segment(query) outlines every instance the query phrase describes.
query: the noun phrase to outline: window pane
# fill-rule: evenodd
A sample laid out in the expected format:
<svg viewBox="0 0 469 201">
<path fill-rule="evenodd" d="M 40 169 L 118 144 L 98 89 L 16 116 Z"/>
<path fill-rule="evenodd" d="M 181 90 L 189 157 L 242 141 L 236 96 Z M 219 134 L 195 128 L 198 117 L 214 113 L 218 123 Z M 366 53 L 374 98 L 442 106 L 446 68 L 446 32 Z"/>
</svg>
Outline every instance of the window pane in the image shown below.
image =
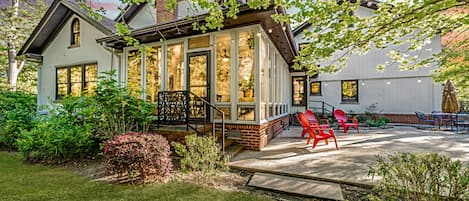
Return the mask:
<svg viewBox="0 0 469 201">
<path fill-rule="evenodd" d="M 67 88 L 68 84 L 57 84 L 57 95 L 56 99 L 60 99 L 66 96 L 67 94 Z"/>
<path fill-rule="evenodd" d="M 82 79 L 82 66 L 73 66 L 75 67 L 71 67 L 70 70 L 71 73 L 70 74 L 71 78 L 70 76 L 70 81 L 73 83 L 77 83 L 77 82 L 81 83 Z"/>
<path fill-rule="evenodd" d="M 183 66 L 183 57 L 184 55 L 183 44 L 181 43 L 177 44 L 175 44 L 168 46 L 167 55 L 168 81 L 167 85 L 169 91 L 183 90 L 183 81 L 184 77 L 183 72 L 184 67 Z"/>
<path fill-rule="evenodd" d="M 227 120 L 231 120 L 231 106 L 217 106 L 217 108 L 221 110 L 223 113 L 224 111 L 225 116 L 223 117 L 225 117 L 225 121 Z M 221 114 L 219 112 L 215 112 L 215 117 L 217 120 L 221 120 L 222 118 L 221 119 Z"/>
<path fill-rule="evenodd" d="M 86 93 L 90 94 L 94 94 L 94 93 L 96 90 L 97 83 L 98 77 L 98 73 L 97 64 L 87 64 L 89 65 L 85 65 L 85 87 Z"/>
<path fill-rule="evenodd" d="M 350 81 L 342 81 L 342 101 L 348 102 L 346 101 L 354 102 L 358 102 L 358 82 L 357 80 L 354 80 Z"/>
<path fill-rule="evenodd" d="M 132 50 L 134 51 L 129 51 L 128 56 L 128 66 L 127 85 L 133 94 L 133 95 L 137 96 L 141 89 L 141 56 L 139 51 L 137 50 Z"/>
<path fill-rule="evenodd" d="M 292 78 L 293 94 L 293 105 L 306 105 L 306 100 L 304 87 L 305 85 L 305 77 L 294 77 Z"/>
<path fill-rule="evenodd" d="M 239 102 L 254 102 L 254 70 L 254 33 L 251 31 L 247 32 L 239 32 L 239 74 L 238 78 L 239 92 Z"/>
<path fill-rule="evenodd" d="M 81 94 L 82 84 L 81 82 L 79 83 L 71 83 L 71 90 L 70 95 L 73 96 L 80 96 Z"/>
<path fill-rule="evenodd" d="M 66 68 L 57 68 L 57 83 L 67 83 L 68 81 L 68 69 Z"/>
<path fill-rule="evenodd" d="M 230 34 L 225 34 L 221 35 L 217 35 L 216 40 L 217 45 L 216 48 L 216 88 L 216 102 L 230 102 L 230 96 L 231 70 L 230 72 L 231 66 L 231 58 L 230 54 L 231 50 L 231 38 Z"/>
<path fill-rule="evenodd" d="M 251 121 L 255 120 L 255 111 L 254 106 L 238 106 L 238 120 L 244 120 Z"/>
<path fill-rule="evenodd" d="M 188 41 L 189 45 L 189 49 L 201 48 L 205 47 L 209 47 L 210 45 L 210 36 L 206 35 L 208 36 L 204 36 L 192 38 L 191 37 Z"/>
<path fill-rule="evenodd" d="M 321 82 L 311 82 L 310 85 L 310 94 L 313 95 L 321 95 Z"/>
<path fill-rule="evenodd" d="M 161 74 L 161 56 L 162 52 L 160 47 L 154 47 L 149 49 L 148 48 L 146 55 L 146 84 L 147 100 L 151 101 L 152 102 L 157 102 L 158 92 L 160 88 Z"/>
</svg>

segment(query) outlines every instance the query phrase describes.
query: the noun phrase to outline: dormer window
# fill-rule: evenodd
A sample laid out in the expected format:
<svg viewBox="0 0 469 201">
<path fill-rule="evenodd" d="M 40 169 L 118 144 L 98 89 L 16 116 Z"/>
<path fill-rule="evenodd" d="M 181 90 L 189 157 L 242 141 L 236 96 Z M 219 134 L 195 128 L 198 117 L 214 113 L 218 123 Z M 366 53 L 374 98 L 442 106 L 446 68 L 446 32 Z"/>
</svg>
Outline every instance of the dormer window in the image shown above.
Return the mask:
<svg viewBox="0 0 469 201">
<path fill-rule="evenodd" d="M 79 46 L 80 44 L 80 24 L 78 19 L 74 19 L 72 22 L 71 33 L 71 46 Z"/>
</svg>

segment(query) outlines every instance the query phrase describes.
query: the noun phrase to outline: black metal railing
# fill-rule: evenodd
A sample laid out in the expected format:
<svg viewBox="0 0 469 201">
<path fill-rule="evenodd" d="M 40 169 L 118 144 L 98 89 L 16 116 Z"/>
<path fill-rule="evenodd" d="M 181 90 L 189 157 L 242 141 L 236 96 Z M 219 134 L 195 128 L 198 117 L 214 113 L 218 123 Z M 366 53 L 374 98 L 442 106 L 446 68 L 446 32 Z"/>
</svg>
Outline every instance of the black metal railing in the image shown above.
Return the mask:
<svg viewBox="0 0 469 201">
<path fill-rule="evenodd" d="M 211 134 L 215 137 L 217 137 L 216 128 L 216 123 L 212 115 L 219 115 L 221 118 L 221 146 L 224 153 L 225 137 L 225 116 L 224 112 L 220 110 L 206 100 L 189 91 L 162 91 L 158 93 L 158 102 L 157 123 L 158 127 L 165 125 L 186 125 L 187 130 L 191 129 L 200 135 L 204 135 Z M 207 132 L 208 125 L 211 125 L 211 132 Z"/>
<path fill-rule="evenodd" d="M 319 112 L 323 115 L 327 114 L 331 114 L 334 112 L 335 108 L 334 106 L 330 104 L 323 101 L 316 101 L 312 100 L 314 101 L 309 101 L 309 106 L 307 107 L 315 112 Z"/>
</svg>

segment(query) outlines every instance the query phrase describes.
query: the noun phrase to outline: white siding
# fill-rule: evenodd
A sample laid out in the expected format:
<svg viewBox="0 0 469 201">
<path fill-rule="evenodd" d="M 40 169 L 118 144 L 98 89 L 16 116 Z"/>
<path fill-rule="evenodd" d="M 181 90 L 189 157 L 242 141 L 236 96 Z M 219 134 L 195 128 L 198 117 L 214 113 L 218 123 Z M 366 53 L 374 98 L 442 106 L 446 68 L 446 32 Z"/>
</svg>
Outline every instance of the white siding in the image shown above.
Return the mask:
<svg viewBox="0 0 469 201">
<path fill-rule="evenodd" d="M 38 93 L 38 105 L 45 105 L 50 104 L 50 100 L 54 100 L 56 92 L 56 67 L 66 66 L 75 64 L 94 63 L 98 63 L 98 72 L 108 71 L 112 69 L 117 69 L 119 60 L 115 55 L 113 63 L 111 58 L 112 56 L 111 52 L 103 48 L 100 44 L 96 43 L 96 39 L 107 36 L 85 21 L 80 18 L 80 35 L 81 39 L 79 47 L 69 48 L 71 36 L 71 21 L 78 17 L 74 15 L 68 19 L 62 29 L 55 38 L 42 53 L 43 58 L 43 62 L 39 76 L 40 86 Z"/>
</svg>

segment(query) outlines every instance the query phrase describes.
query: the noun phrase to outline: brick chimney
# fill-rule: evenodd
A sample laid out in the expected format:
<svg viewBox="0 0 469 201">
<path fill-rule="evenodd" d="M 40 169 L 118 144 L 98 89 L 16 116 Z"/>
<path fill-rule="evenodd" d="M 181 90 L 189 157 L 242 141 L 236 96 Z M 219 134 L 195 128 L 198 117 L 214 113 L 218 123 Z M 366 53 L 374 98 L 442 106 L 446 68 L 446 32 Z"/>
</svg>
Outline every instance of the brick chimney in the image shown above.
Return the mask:
<svg viewBox="0 0 469 201">
<path fill-rule="evenodd" d="M 174 20 L 176 19 L 177 9 L 175 10 L 168 9 L 166 6 L 166 0 L 157 0 L 155 1 L 156 15 L 156 23 L 158 24 Z"/>
</svg>

